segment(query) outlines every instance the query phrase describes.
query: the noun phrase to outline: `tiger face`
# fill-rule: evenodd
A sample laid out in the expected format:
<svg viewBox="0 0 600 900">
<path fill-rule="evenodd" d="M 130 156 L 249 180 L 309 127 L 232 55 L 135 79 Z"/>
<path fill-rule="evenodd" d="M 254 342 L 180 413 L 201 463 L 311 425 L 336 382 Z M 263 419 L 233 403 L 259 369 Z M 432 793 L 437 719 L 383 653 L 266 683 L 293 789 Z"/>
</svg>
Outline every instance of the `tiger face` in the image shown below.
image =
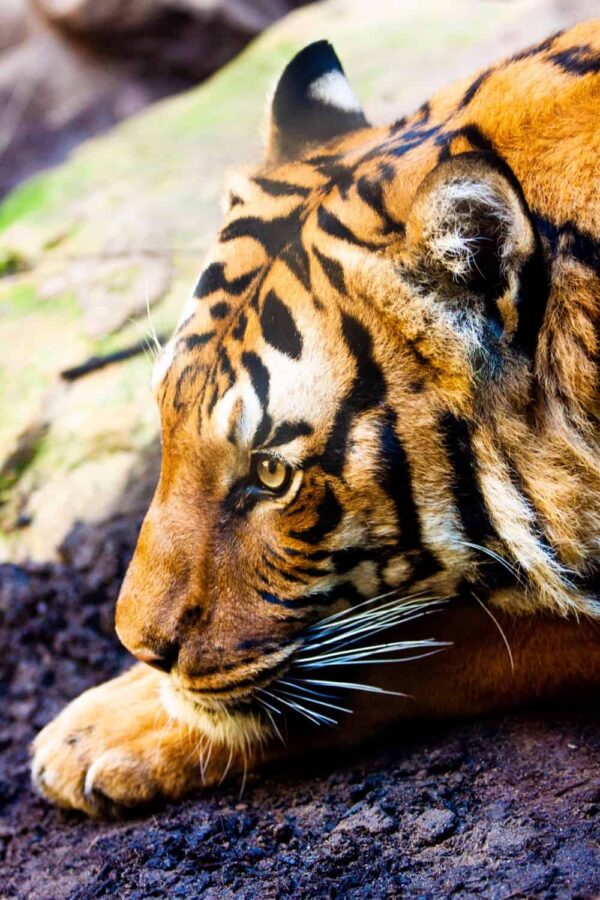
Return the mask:
<svg viewBox="0 0 600 900">
<path fill-rule="evenodd" d="M 369 128 L 330 45 L 321 42 L 304 50 L 286 69 L 274 95 L 268 153 L 261 168 L 236 182 L 225 222 L 177 330 L 154 369 L 154 389 L 162 418 L 163 470 L 117 605 L 117 630 L 122 641 L 137 657 L 170 673 L 170 690 L 193 716 L 250 716 L 253 695 L 288 670 L 313 623 L 346 606 L 389 593 L 445 598 L 470 590 L 520 591 L 519 560 L 506 549 L 518 519 L 515 505 L 494 518 L 486 469 L 495 466 L 494 417 L 513 422 L 518 440 L 528 441 L 533 349 L 548 297 L 548 275 L 542 246 L 519 184 L 512 171 L 448 118 L 432 124 L 424 107 L 411 120 L 383 129 Z M 505 569 L 493 561 L 508 554 L 514 562 Z"/>
</svg>

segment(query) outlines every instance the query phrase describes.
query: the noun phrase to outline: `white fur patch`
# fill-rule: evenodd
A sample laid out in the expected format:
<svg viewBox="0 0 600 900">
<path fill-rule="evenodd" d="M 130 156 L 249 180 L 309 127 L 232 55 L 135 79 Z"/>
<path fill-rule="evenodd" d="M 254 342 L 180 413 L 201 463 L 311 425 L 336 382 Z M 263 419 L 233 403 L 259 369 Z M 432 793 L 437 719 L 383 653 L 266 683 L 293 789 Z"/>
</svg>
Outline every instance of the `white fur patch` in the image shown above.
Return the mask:
<svg viewBox="0 0 600 900">
<path fill-rule="evenodd" d="M 159 358 L 156 361 L 153 367 L 151 379 L 151 390 L 155 392 L 165 376 L 173 361 L 174 355 L 174 342 L 171 340 L 165 347 Z"/>
<path fill-rule="evenodd" d="M 361 112 L 361 106 L 349 83 L 343 74 L 338 71 L 332 71 L 324 74 L 310 84 L 309 94 L 312 99 L 324 104 L 335 107 L 345 112 Z"/>
</svg>

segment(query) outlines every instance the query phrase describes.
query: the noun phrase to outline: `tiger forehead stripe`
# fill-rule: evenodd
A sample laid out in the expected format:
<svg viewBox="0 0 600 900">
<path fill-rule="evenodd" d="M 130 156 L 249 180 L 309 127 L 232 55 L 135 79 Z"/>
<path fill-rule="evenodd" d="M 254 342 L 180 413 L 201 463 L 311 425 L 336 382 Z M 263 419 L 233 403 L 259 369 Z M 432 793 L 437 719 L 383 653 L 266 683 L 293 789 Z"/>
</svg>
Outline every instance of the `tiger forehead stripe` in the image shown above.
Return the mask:
<svg viewBox="0 0 600 900">
<path fill-rule="evenodd" d="M 303 342 L 302 337 L 288 308 L 279 298 L 274 291 L 270 290 L 264 300 L 260 316 L 260 322 L 263 336 L 266 342 L 278 350 L 294 359 L 299 359 L 302 353 Z"/>
</svg>

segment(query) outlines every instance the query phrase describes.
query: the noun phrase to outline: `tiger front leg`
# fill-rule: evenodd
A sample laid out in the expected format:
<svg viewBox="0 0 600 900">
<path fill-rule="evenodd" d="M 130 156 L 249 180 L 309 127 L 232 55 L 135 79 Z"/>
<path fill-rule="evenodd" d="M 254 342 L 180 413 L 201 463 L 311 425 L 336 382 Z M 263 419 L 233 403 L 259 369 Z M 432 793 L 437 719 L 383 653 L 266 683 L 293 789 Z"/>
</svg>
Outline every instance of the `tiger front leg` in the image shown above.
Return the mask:
<svg viewBox="0 0 600 900">
<path fill-rule="evenodd" d="M 125 810 L 149 804 L 161 799 L 176 799 L 196 788 L 217 783 L 225 775 L 242 771 L 251 761 L 243 753 L 211 738 L 200 726 L 172 718 L 162 702 L 161 695 L 167 677 L 143 665 L 136 665 L 125 674 L 85 692 L 70 704 L 40 732 L 33 744 L 32 776 L 34 783 L 44 797 L 62 807 L 80 810 L 91 816 L 117 815 Z"/>
</svg>

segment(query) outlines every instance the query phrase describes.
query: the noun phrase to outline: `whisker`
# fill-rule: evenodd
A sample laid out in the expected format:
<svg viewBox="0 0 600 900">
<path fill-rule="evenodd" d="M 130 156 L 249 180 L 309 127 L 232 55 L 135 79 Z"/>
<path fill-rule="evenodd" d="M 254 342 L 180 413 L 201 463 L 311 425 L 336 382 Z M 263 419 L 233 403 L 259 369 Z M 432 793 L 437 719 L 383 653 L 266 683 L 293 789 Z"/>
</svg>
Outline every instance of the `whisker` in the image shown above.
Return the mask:
<svg viewBox="0 0 600 900">
<path fill-rule="evenodd" d="M 394 663 L 403 663 L 417 660 L 429 657 L 441 652 L 441 646 L 436 649 L 430 651 L 426 653 L 414 655 L 406 657 L 389 658 L 361 658 L 351 657 L 337 660 L 322 664 L 312 663 L 300 666 L 305 669 L 311 669 L 324 668 L 339 665 L 347 666 L 354 665 L 368 665 Z M 449 646 L 449 644 L 444 644 L 443 646 Z"/>
<path fill-rule="evenodd" d="M 481 552 L 489 556 L 500 564 L 515 577 L 518 583 L 522 585 L 523 583 L 522 577 L 514 565 L 495 551 L 489 548 L 479 544 L 464 541 L 460 541 L 462 545 Z"/>
<path fill-rule="evenodd" d="M 233 752 L 234 748 L 232 743 L 230 750 L 229 757 L 225 768 L 218 783 L 219 786 L 224 782 L 229 771 L 232 763 L 233 757 Z"/>
<path fill-rule="evenodd" d="M 302 687 L 296 683 L 295 683 L 293 679 L 289 679 L 285 680 L 281 680 L 276 683 L 292 687 L 294 689 L 299 689 L 304 691 L 309 694 L 319 697 L 334 699 L 337 699 L 336 695 L 332 694 L 328 694 L 320 691 L 315 691 L 308 688 Z"/>
<path fill-rule="evenodd" d="M 511 669 L 514 674 L 515 668 L 512 651 L 507 637 L 499 622 L 492 612 L 476 594 L 473 595 L 475 599 L 490 618 L 496 626 L 505 645 L 509 658 Z"/>
<path fill-rule="evenodd" d="M 146 310 L 150 333 L 155 350 L 155 356 L 159 356 L 162 351 L 162 346 L 158 338 L 154 325 L 151 312 L 147 284 L 144 285 L 146 304 Z"/>
<path fill-rule="evenodd" d="M 354 682 L 346 682 L 306 678 L 300 678 L 299 681 L 321 686 L 361 691 L 403 697 L 409 696 L 406 694 L 381 688 L 377 686 Z"/>
<path fill-rule="evenodd" d="M 434 641 L 433 639 L 426 639 L 422 640 L 389 642 L 381 644 L 355 648 L 351 651 L 339 650 L 317 655 L 304 657 L 300 654 L 297 658 L 299 664 L 304 665 L 313 662 L 321 662 L 346 657 L 361 656 L 370 653 L 375 653 L 388 652 L 406 649 L 406 650 L 424 647 L 440 646 L 441 642 Z"/>
<path fill-rule="evenodd" d="M 268 709 L 277 714 L 281 715 L 283 711 L 270 704 L 262 698 L 257 698 L 264 706 L 268 707 Z M 258 689 L 261 690 L 263 689 Z"/>
<path fill-rule="evenodd" d="M 259 689 L 270 696 L 275 698 L 285 705 L 299 712 L 319 726 L 321 723 L 337 724 L 337 721 L 321 713 L 311 710 L 310 710 L 298 703 L 285 698 L 278 694 L 273 694 L 263 689 Z"/>
<path fill-rule="evenodd" d="M 353 614 L 359 609 L 368 605 L 385 599 L 394 595 L 398 600 L 399 587 L 388 592 L 368 599 L 354 606 L 347 607 L 347 608 L 318 621 L 315 625 L 311 626 L 311 630 L 316 630 L 348 614 Z M 401 598 L 407 603 L 414 599 L 424 596 L 424 592 L 420 592 Z"/>
<path fill-rule="evenodd" d="M 351 713 L 354 712 L 350 709 L 312 698 L 310 698 L 310 702 L 321 706 L 347 713 Z M 280 690 L 278 695 L 282 695 L 300 700 L 304 700 L 305 702 L 309 702 L 309 698 L 290 692 L 291 691 Z"/>
<path fill-rule="evenodd" d="M 320 640 L 315 642 L 309 641 L 305 646 L 311 651 L 318 648 L 342 642 L 347 646 L 353 644 L 371 634 L 375 634 L 401 624 L 405 624 L 416 619 L 439 612 L 439 609 L 426 609 L 422 611 L 413 610 L 413 615 L 408 615 L 409 611 L 393 609 L 380 614 L 374 613 L 372 619 L 355 627 L 342 630 L 325 640 Z"/>
<path fill-rule="evenodd" d="M 243 774 L 239 793 L 238 797 L 238 801 L 242 800 L 244 792 L 246 785 L 248 770 L 247 759 L 244 753 L 244 761 Z"/>
<path fill-rule="evenodd" d="M 272 714 L 269 709 L 265 708 L 265 712 L 271 723 L 273 729 L 275 733 L 285 747 L 285 741 L 282 734 L 275 721 Z M 262 698 L 257 698 L 260 704 L 264 706 L 268 706 Z M 277 712 L 282 713 L 278 709 Z"/>
</svg>

